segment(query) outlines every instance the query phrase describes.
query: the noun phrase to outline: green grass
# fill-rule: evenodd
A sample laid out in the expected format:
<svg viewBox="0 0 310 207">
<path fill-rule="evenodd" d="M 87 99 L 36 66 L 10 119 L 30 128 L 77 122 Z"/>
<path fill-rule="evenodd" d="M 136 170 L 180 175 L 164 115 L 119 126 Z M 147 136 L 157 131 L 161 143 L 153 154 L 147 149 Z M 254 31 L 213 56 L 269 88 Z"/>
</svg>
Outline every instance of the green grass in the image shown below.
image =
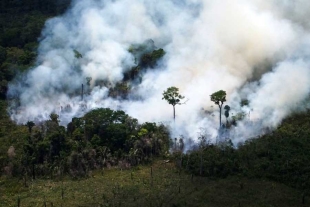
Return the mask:
<svg viewBox="0 0 310 207">
<path fill-rule="evenodd" d="M 63 181 L 41 180 L 28 181 L 28 187 L 24 187 L 24 182 L 15 178 L 8 179 L 3 177 L 0 183 L 0 189 L 1 199 L 0 206 L 17 206 L 18 197 L 20 197 L 20 206 L 25 207 L 44 206 L 44 202 L 50 207 L 52 202 L 54 206 L 144 206 L 202 206 L 223 207 L 228 206 L 267 207 L 280 206 L 278 207 L 295 206 L 302 206 L 302 192 L 279 183 L 257 179 L 250 179 L 239 177 L 229 177 L 225 179 L 221 179 L 213 180 L 209 178 L 201 177 L 193 177 L 183 172 L 179 173 L 172 163 L 168 163 L 164 164 L 163 161 L 157 161 L 151 166 L 141 166 L 133 168 L 129 170 L 109 169 L 92 172 L 89 178 L 74 181 L 68 178 Z M 151 177 L 151 167 L 153 172 Z"/>
<path fill-rule="evenodd" d="M 24 187 L 24 180 L 16 178 L 0 177 L 0 206 L 17 206 L 18 197 L 22 207 L 31 206 L 51 206 L 51 202 L 55 206 L 157 206 L 181 206 L 240 207 L 267 207 L 310 206 L 310 198 L 305 197 L 305 204 L 301 204 L 304 192 L 308 197 L 308 191 L 302 192 L 302 185 L 308 186 L 308 171 L 309 135 L 310 112 L 290 117 L 272 134 L 254 140 L 240 147 L 241 153 L 248 155 L 250 160 L 248 168 L 252 172 L 256 172 L 255 176 L 242 177 L 235 175 L 222 179 L 213 179 L 206 177 L 196 177 L 192 179 L 191 175 L 183 172 L 179 173 L 172 162 L 164 164 L 162 160 L 156 161 L 152 166 L 138 166 L 129 170 L 109 169 L 93 171 L 87 179 L 73 180 L 66 176 L 63 181 L 57 180 L 39 179 L 27 182 L 28 187 Z M 9 161 L 7 150 L 12 144 L 15 148 L 17 157 L 21 155 L 22 151 L 23 141 L 28 133 L 27 127 L 15 125 L 8 117 L 6 113 L 7 102 L 0 100 L 0 158 L 3 162 L 2 169 Z M 268 168 L 264 171 L 261 167 L 262 158 L 267 159 Z M 264 177 L 280 181 L 296 188 L 258 177 Z M 217 159 L 215 157 L 210 157 L 205 160 Z M 282 170 L 281 165 L 289 167 Z M 153 177 L 151 177 L 151 167 L 153 171 Z M 20 159 L 15 159 L 17 165 Z"/>
</svg>

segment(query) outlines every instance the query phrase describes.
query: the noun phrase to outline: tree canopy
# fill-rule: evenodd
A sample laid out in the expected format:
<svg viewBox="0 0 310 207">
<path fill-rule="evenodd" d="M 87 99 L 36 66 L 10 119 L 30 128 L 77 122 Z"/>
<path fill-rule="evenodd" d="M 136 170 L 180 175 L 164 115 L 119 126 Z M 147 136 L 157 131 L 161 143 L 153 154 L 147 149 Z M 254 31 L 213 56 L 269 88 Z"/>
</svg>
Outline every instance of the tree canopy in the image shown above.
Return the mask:
<svg viewBox="0 0 310 207">
<path fill-rule="evenodd" d="M 215 104 L 219 106 L 220 111 L 219 120 L 219 125 L 220 127 L 218 128 L 221 128 L 221 114 L 223 103 L 226 102 L 226 91 L 220 90 L 210 95 L 211 99 Z"/>
<path fill-rule="evenodd" d="M 169 104 L 173 106 L 173 116 L 175 120 L 175 106 L 178 105 L 182 104 L 180 101 L 186 97 L 182 96 L 179 92 L 179 89 L 176 87 L 172 86 L 172 87 L 167 88 L 167 90 L 163 92 L 163 97 L 162 99 L 167 101 Z"/>
<path fill-rule="evenodd" d="M 181 102 L 180 101 L 185 98 L 185 97 L 180 94 L 179 93 L 179 89 L 176 87 L 172 86 L 172 87 L 167 88 L 167 90 L 163 92 L 163 97 L 162 99 L 167 101 L 169 104 L 174 106 L 179 104 L 180 106 Z"/>
<path fill-rule="evenodd" d="M 211 101 L 212 101 L 216 104 L 220 106 L 222 106 L 223 103 L 226 102 L 226 91 L 220 90 L 210 95 L 211 99 Z"/>
</svg>

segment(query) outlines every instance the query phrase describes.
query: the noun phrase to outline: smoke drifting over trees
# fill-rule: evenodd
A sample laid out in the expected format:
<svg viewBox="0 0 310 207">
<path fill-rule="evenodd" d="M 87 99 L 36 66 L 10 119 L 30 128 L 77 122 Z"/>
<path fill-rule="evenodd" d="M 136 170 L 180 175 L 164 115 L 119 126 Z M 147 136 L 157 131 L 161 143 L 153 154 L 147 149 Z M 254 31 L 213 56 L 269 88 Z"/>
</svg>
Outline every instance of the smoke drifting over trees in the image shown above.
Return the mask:
<svg viewBox="0 0 310 207">
<path fill-rule="evenodd" d="M 217 115 L 209 96 L 215 91 L 222 90 L 227 91 L 227 104 L 231 107 L 230 114 L 251 112 L 251 116 L 240 122 L 234 130 L 234 143 L 239 142 L 249 137 L 259 135 L 264 128 L 277 126 L 285 117 L 293 112 L 306 109 L 310 90 L 310 50 L 310 26 L 308 21 L 310 12 L 310 2 L 303 0 L 297 2 L 273 0 L 269 1 L 257 0 L 250 1 L 242 0 L 231 1 L 227 0 L 220 1 L 210 0 L 154 1 L 121 0 L 117 1 L 91 0 L 80 0 L 72 3 L 72 7 L 64 15 L 48 20 L 42 33 L 36 67 L 19 76 L 9 86 L 8 97 L 16 100 L 9 109 L 13 120 L 24 123 L 31 120 L 47 119 L 52 112 L 60 114 L 61 123 L 68 123 L 73 116 L 78 116 L 89 110 L 100 107 L 109 107 L 113 109 L 121 109 L 142 121 L 166 121 L 171 119 L 171 108 L 161 99 L 162 93 L 167 87 L 173 85 L 179 88 L 181 93 L 190 100 L 185 106 L 178 109 L 178 116 L 176 120 L 174 135 L 184 134 L 194 138 L 201 127 L 205 127 L 215 140 L 218 127 Z M 164 48 L 165 54 L 156 65 L 152 65 L 152 69 L 143 71 L 139 81 L 127 82 L 131 93 L 125 98 L 113 98 L 108 95 L 109 87 L 114 87 L 123 80 L 124 74 L 137 65 L 134 54 L 130 50 L 131 46 L 143 43 L 150 39 L 154 41 L 155 48 Z M 86 85 L 86 77 L 92 77 L 84 99 L 82 104 L 79 91 L 82 84 Z M 249 104 L 241 108 L 240 101 L 245 99 L 249 100 Z M 215 117 L 203 112 L 214 110 Z M 76 58 L 74 51 L 78 51 L 83 58 Z M 70 104 L 70 110 L 63 110 Z"/>
</svg>

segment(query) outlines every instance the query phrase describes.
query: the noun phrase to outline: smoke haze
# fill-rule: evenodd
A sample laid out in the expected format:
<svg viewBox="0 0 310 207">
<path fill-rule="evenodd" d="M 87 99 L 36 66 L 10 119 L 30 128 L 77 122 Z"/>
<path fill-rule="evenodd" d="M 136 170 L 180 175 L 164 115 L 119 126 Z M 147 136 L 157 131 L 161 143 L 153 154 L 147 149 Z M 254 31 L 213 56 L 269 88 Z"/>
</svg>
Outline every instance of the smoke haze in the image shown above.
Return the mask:
<svg viewBox="0 0 310 207">
<path fill-rule="evenodd" d="M 258 0 L 247 1 L 243 0 L 172 0 L 160 1 L 150 0 L 146 1 L 136 0 L 80 0 L 72 3 L 72 7 L 62 16 L 48 20 L 42 33 L 37 60 L 37 65 L 11 83 L 9 87 L 8 97 L 20 99 L 18 105 L 12 104 L 9 110 L 12 119 L 20 124 L 32 120 L 46 120 L 52 112 L 60 114 L 61 123 L 65 124 L 71 121 L 72 117 L 83 115 L 86 111 L 100 107 L 109 107 L 113 109 L 120 109 L 142 122 L 146 121 L 172 123 L 172 106 L 162 99 L 162 92 L 170 86 L 177 86 L 188 101 L 184 105 L 176 106 L 176 122 L 171 129 L 174 136 L 182 135 L 196 139 L 198 133 L 202 127 L 206 129 L 214 141 L 218 130 L 218 108 L 210 100 L 210 94 L 222 89 L 227 92 L 227 103 L 231 108 L 231 115 L 244 112 L 247 116 L 233 131 L 233 142 L 236 143 L 261 134 L 266 127 L 276 127 L 288 114 L 306 109 L 310 88 L 310 10 L 310 3 L 306 0 L 292 1 L 272 0 L 268 1 Z M 166 54 L 155 68 L 144 73 L 139 84 L 133 84 L 130 96 L 126 100 L 108 97 L 108 87 L 96 85 L 99 80 L 113 86 L 122 80 L 125 72 L 135 65 L 135 58 L 128 48 L 135 44 L 140 44 L 150 39 L 153 40 L 157 48 L 163 48 Z M 82 103 L 79 92 L 82 84 L 85 85 L 86 94 Z M 243 99 L 249 100 L 249 105 L 241 107 L 239 102 Z M 90 86 L 86 84 L 86 77 L 91 77 Z M 76 58 L 75 50 L 81 54 L 83 58 Z M 64 110 L 70 104 L 70 110 Z"/>
</svg>

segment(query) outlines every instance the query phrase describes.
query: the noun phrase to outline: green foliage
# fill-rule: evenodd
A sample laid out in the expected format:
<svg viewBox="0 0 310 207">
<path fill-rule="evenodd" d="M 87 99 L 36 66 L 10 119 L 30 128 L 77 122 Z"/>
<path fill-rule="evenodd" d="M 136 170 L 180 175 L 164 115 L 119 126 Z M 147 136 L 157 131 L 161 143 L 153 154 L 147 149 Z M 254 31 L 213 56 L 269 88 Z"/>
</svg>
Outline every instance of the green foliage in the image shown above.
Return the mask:
<svg viewBox="0 0 310 207">
<path fill-rule="evenodd" d="M 7 53 L 5 48 L 1 46 L 0 47 L 0 66 L 6 59 Z"/>
<path fill-rule="evenodd" d="M 218 91 L 210 95 L 211 101 L 215 103 L 215 104 L 219 106 L 220 111 L 219 118 L 219 129 L 223 128 L 222 127 L 221 120 L 222 106 L 225 101 L 226 103 L 226 91 L 221 90 L 219 91 Z"/>
<path fill-rule="evenodd" d="M 238 167 L 237 169 L 235 165 L 236 159 L 236 155 L 235 150 L 232 146 L 229 141 L 222 142 L 221 145 L 214 145 L 207 143 L 202 146 L 199 150 L 193 151 L 189 153 L 183 157 L 183 166 L 192 173 L 199 175 L 211 177 L 217 177 L 224 178 L 230 175 L 235 175 L 238 171 Z"/>
<path fill-rule="evenodd" d="M 26 125 L 28 128 L 30 134 L 32 131 L 32 129 L 35 125 L 35 123 L 31 121 L 28 121 L 26 124 Z"/>
<path fill-rule="evenodd" d="M 156 123 L 155 123 L 146 122 L 142 124 L 141 127 L 142 128 L 147 130 L 145 131 L 152 132 L 156 132 L 157 128 L 157 127 Z"/>
<path fill-rule="evenodd" d="M 215 104 L 220 106 L 221 105 L 225 102 L 226 102 L 226 92 L 222 90 L 221 90 L 219 91 L 218 91 L 210 95 L 211 99 L 211 101 L 215 103 Z"/>
<path fill-rule="evenodd" d="M 29 120 L 24 126 L 17 126 L 10 121 L 8 116 L 4 112 L 0 118 L 5 124 L 0 125 L 0 141 L 1 145 L 0 158 L 0 174 L 4 174 L 12 176 L 30 176 L 34 179 L 41 177 L 47 178 L 58 177 L 62 174 L 68 174 L 74 178 L 87 176 L 88 172 L 92 170 L 108 166 L 118 165 L 120 162 L 127 166 L 131 166 L 143 163 L 149 163 L 154 157 L 165 154 L 169 148 L 169 133 L 165 126 L 152 123 L 139 124 L 137 119 L 131 118 L 123 111 L 116 111 L 106 108 L 100 108 L 86 113 L 83 117 L 77 118 L 73 118 L 66 128 L 59 125 L 59 115 L 51 113 L 49 120 L 39 123 L 35 123 Z M 7 108 L 4 101 L 3 104 L 2 112 Z M 10 156 L 7 155 L 8 149 L 10 149 Z"/>
<path fill-rule="evenodd" d="M 162 48 L 156 49 L 155 45 L 153 40 L 148 40 L 144 42 L 144 43 L 136 45 L 131 45 L 128 51 L 135 57 L 135 61 L 140 68 L 154 68 L 157 64 L 160 59 L 165 55 L 165 51 Z"/>
<path fill-rule="evenodd" d="M 185 97 L 180 94 L 179 93 L 179 89 L 176 87 L 172 86 L 172 87 L 167 88 L 167 90 L 163 92 L 163 97 L 162 99 L 167 101 L 170 105 L 175 106 L 175 105 L 179 105 L 181 104 L 181 100 L 185 98 Z"/>
<path fill-rule="evenodd" d="M 141 58 L 141 55 L 152 52 L 155 48 L 155 44 L 153 40 L 151 39 L 149 39 L 147 40 L 141 44 L 135 44 L 131 45 L 128 51 L 134 55 L 136 59 L 137 60 Z"/>
<path fill-rule="evenodd" d="M 7 46 L 5 47 L 12 46 L 17 46 L 22 45 L 23 42 L 22 41 L 20 38 L 21 34 L 21 30 L 18 29 L 20 28 L 8 28 L 5 33 L 1 35 L 1 41 L 2 45 Z"/>
<path fill-rule="evenodd" d="M 310 168 L 307 166 L 310 161 L 310 132 L 309 128 L 310 120 L 310 113 L 309 113 L 296 115 L 288 119 L 272 133 L 266 135 L 259 138 L 249 140 L 244 143 L 239 145 L 237 149 L 233 148 L 231 144 L 228 140 L 218 145 L 208 145 L 201 150 L 192 151 L 183 157 L 183 167 L 192 173 L 200 175 L 201 154 L 203 165 L 202 176 L 221 178 L 234 175 L 245 176 L 251 178 L 258 178 L 269 179 L 289 185 L 302 190 L 310 190 L 310 183 L 308 178 L 310 177 Z"/>
<path fill-rule="evenodd" d="M 126 98 L 129 92 L 130 92 L 130 88 L 128 84 L 126 83 L 128 82 L 120 82 L 122 83 L 118 83 L 114 86 L 116 87 L 110 88 L 109 92 L 109 96 L 115 98 L 119 97 L 124 98 Z"/>
<path fill-rule="evenodd" d="M 0 4 L 0 9 L 1 13 L 6 14 L 22 14 L 31 12 L 35 11 L 39 11 L 50 14 L 57 15 L 55 14 L 60 14 L 65 11 L 70 4 L 71 1 L 69 0 L 56 1 L 50 0 L 42 0 L 38 1 L 34 0 L 25 0 L 21 1 L 15 0 L 2 0 Z"/>
<path fill-rule="evenodd" d="M 59 119 L 59 115 L 54 113 L 53 113 L 51 114 L 50 115 L 50 119 L 53 123 L 54 122 L 58 124 L 59 122 L 58 117 Z"/>
<path fill-rule="evenodd" d="M 16 125 L 9 119 L 6 109 L 8 104 L 0 99 L 0 175 L 17 177 L 19 182 L 23 179 L 27 184 L 27 176 L 62 179 L 64 173 L 75 178 L 88 175 L 93 170 L 111 166 L 133 166 L 142 163 L 148 163 L 157 156 L 166 156 L 169 149 L 169 132 L 165 126 L 154 123 L 144 123 L 140 125 L 137 120 L 129 116 L 122 111 L 114 111 L 110 109 L 96 109 L 79 118 L 73 118 L 66 128 L 59 126 L 58 114 L 51 114 L 50 120 L 40 123 L 29 122 L 25 125 Z M 229 181 L 233 175 L 242 180 L 247 176 L 249 182 L 253 182 L 258 178 L 260 183 L 270 180 L 277 181 L 304 191 L 310 191 L 310 169 L 308 165 L 310 156 L 309 131 L 310 118 L 309 113 L 293 116 L 285 121 L 275 132 L 246 142 L 237 148 L 233 147 L 229 139 L 215 146 L 205 141 L 197 150 L 190 151 L 184 155 L 178 152 L 177 163 L 181 163 L 184 169 L 191 174 L 205 176 L 209 178 L 225 178 Z M 52 0 L 34 1 L 11 1 L 5 0 L 0 3 L 0 25 L 0 97 L 4 100 L 8 82 L 14 78 L 15 74 L 28 68 L 34 63 L 37 47 L 37 41 L 46 20 L 52 14 L 59 13 L 59 6 Z M 196 199 L 196 187 L 186 180 L 189 176 L 183 174 L 178 178 L 172 174 L 167 175 L 167 169 L 162 171 L 163 177 L 151 181 L 144 177 L 145 171 L 139 175 L 143 179 L 137 179 L 135 184 L 126 185 L 124 189 L 113 186 L 109 181 L 114 182 L 109 176 L 104 182 L 110 187 L 101 192 L 114 191 L 105 197 L 107 202 L 113 203 L 115 198 L 119 200 L 126 199 L 120 196 L 130 192 L 137 192 L 134 197 L 142 207 L 150 200 L 159 205 L 179 206 L 184 205 L 191 206 L 185 196 L 192 195 Z M 129 50 L 136 59 L 136 66 L 123 76 L 125 81 L 130 81 L 141 79 L 143 72 L 150 68 L 154 68 L 165 54 L 165 50 L 156 48 L 153 41 L 149 40 L 140 45 L 133 45 Z M 8 194 L 2 198 L 6 199 L 17 192 L 23 194 L 23 198 L 27 197 L 27 190 L 20 187 L 9 187 L 12 181 L 8 179 L 0 182 L 0 195 Z M 179 94 L 178 88 L 170 87 L 163 94 L 163 99 L 174 107 L 179 104 L 184 97 Z M 201 188 L 214 185 L 214 189 L 204 190 L 200 198 L 205 198 L 206 192 L 212 192 L 222 186 L 229 189 L 227 194 L 231 194 L 239 181 L 233 180 L 233 185 L 220 180 L 218 186 L 208 179 Z M 117 84 L 110 92 L 111 96 L 125 98 L 130 88 L 126 82 Z M 221 108 L 226 99 L 226 92 L 221 90 L 211 94 L 211 100 Z M 175 191 L 178 187 L 184 182 L 185 193 L 178 196 Z M 244 118 L 245 114 L 240 113 L 232 117 L 235 122 Z M 216 205 L 213 203 L 209 206 L 223 206 L 218 194 L 213 199 L 220 199 Z M 236 198 L 241 199 L 251 195 L 252 191 L 247 188 L 248 193 Z M 78 51 L 74 50 L 74 55 L 78 58 L 83 57 Z M 229 117 L 229 107 L 225 107 L 225 117 Z M 241 100 L 241 106 L 248 105 L 248 100 Z M 296 203 L 283 204 L 274 206 L 292 206 Z M 266 188 L 269 193 L 275 191 L 274 187 Z M 198 177 L 197 185 L 206 179 Z M 39 187 L 34 194 L 40 193 L 43 188 Z M 231 199 L 228 206 L 237 206 L 237 203 L 233 205 Z M 91 78 L 87 78 L 87 85 L 90 85 Z M 145 189 L 146 183 L 153 187 Z M 266 183 L 271 186 L 278 185 L 273 183 Z M 260 206 L 268 206 L 263 201 Z M 182 175 L 184 180 L 178 180 Z M 191 190 L 186 191 L 189 185 Z M 4 205 L 9 206 L 5 200 Z M 78 188 L 83 189 L 78 183 Z M 100 202 L 97 198 L 96 205 Z M 287 196 L 281 196 L 280 200 Z M 131 205 L 137 205 L 136 201 Z M 34 206 L 33 202 L 28 206 Z"/>
<path fill-rule="evenodd" d="M 154 68 L 156 65 L 159 59 L 161 59 L 165 54 L 164 50 L 160 48 L 160 49 L 152 51 L 153 52 L 142 55 L 139 65 L 143 68 Z"/>
<path fill-rule="evenodd" d="M 74 52 L 75 58 L 79 59 L 83 57 L 78 51 L 74 49 L 73 52 Z"/>
<path fill-rule="evenodd" d="M 139 65 L 137 66 L 132 67 L 129 71 L 125 72 L 124 77 L 124 81 L 126 81 L 140 79 L 139 82 L 141 82 L 141 77 L 140 73 L 143 71 Z"/>
<path fill-rule="evenodd" d="M 155 45 L 153 40 L 148 40 L 144 42 L 145 43 L 135 45 L 131 45 L 131 47 L 127 50 L 134 56 L 135 60 L 136 66 L 132 67 L 131 69 L 124 74 L 124 81 L 130 81 L 128 80 L 139 82 L 141 82 L 142 74 L 145 71 L 149 69 L 155 68 L 160 60 L 164 57 L 165 53 L 165 52 L 162 48 L 156 49 Z"/>
<path fill-rule="evenodd" d="M 41 11 L 33 11 L 28 13 L 18 12 L 13 9 L 13 10 L 8 13 L 0 13 L 0 22 L 1 26 L 0 31 L 0 98 L 5 99 L 6 93 L 8 88 L 7 87 L 8 82 L 12 80 L 16 73 L 23 71 L 27 69 L 34 64 L 34 61 L 36 56 L 37 44 L 38 46 L 37 40 L 40 35 L 41 31 L 48 16 L 41 13 Z M 15 7 L 20 8 L 22 5 L 17 4 Z M 5 9 L 9 9 L 6 6 Z"/>
<path fill-rule="evenodd" d="M 44 206 L 44 202 L 48 206 L 65 206 L 126 206 L 130 207 L 143 206 L 165 207 L 172 206 L 177 206 L 182 207 L 189 206 L 198 207 L 202 206 L 223 207 L 228 207 L 247 206 L 252 207 L 275 206 L 288 207 L 295 206 L 308 206 L 308 197 L 306 197 L 306 204 L 302 205 L 302 191 L 294 189 L 282 184 L 261 179 L 251 179 L 235 176 L 224 179 L 211 179 L 207 177 L 192 176 L 185 173 L 176 168 L 172 162 L 167 163 L 163 160 L 157 160 L 152 165 L 135 167 L 128 170 L 121 170 L 113 168 L 104 170 L 103 174 L 101 170 L 96 170 L 92 172 L 90 177 L 86 179 L 71 180 L 64 177 L 61 182 L 52 180 L 40 179 L 29 182 L 29 187 L 24 187 L 22 181 L 17 179 L 12 179 L 0 180 L 0 192 L 2 196 L 0 206 L 16 206 L 16 200 L 20 197 L 20 204 L 25 207 L 36 206 Z M 72 154 L 71 164 L 77 169 L 85 167 L 83 163 L 81 154 Z"/>
<path fill-rule="evenodd" d="M 232 123 L 233 125 L 237 125 L 237 122 L 242 120 L 246 117 L 246 113 L 244 112 L 240 112 L 236 114 L 237 115 L 232 116 Z"/>
<path fill-rule="evenodd" d="M 2 46 L 7 47 L 16 47 L 23 48 L 27 44 L 33 42 L 37 42 L 37 39 L 40 35 L 42 29 L 44 25 L 45 21 L 49 16 L 42 14 L 42 11 L 35 11 L 27 13 L 20 13 L 13 15 L 4 14 L 0 15 L 0 20 L 3 26 L 0 30 L 4 31 L 0 35 L 0 42 Z"/>
<path fill-rule="evenodd" d="M 148 130 L 144 128 L 141 128 L 139 132 L 138 133 L 138 137 L 142 137 L 148 134 Z"/>
<path fill-rule="evenodd" d="M 241 107 L 246 106 L 250 105 L 249 104 L 249 101 L 246 99 L 242 99 L 240 103 L 240 105 Z"/>
<path fill-rule="evenodd" d="M 167 90 L 163 92 L 163 97 L 162 99 L 167 101 L 169 104 L 173 106 L 173 117 L 175 120 L 175 106 L 178 105 L 182 105 L 181 100 L 185 98 L 185 97 L 180 94 L 179 93 L 179 89 L 176 87 L 172 86 L 172 87 L 167 88 Z"/>
<path fill-rule="evenodd" d="M 225 110 L 224 114 L 226 118 L 226 120 L 229 116 L 230 106 L 226 105 L 225 104 L 224 110 Z"/>
<path fill-rule="evenodd" d="M 24 66 L 29 65 L 32 61 L 34 59 L 35 55 L 34 53 L 29 51 L 14 47 L 9 47 L 11 48 L 7 48 L 6 53 L 7 55 L 6 62 L 12 65 L 20 66 Z"/>
</svg>

